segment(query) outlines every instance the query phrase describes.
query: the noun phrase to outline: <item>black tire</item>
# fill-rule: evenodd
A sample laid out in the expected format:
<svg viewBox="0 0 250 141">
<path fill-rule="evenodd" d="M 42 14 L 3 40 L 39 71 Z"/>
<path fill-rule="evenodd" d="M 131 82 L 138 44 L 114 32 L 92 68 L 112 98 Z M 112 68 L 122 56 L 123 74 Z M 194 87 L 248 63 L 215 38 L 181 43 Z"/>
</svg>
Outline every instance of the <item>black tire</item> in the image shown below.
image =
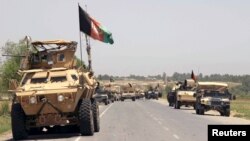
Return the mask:
<svg viewBox="0 0 250 141">
<path fill-rule="evenodd" d="M 121 99 L 122 103 L 124 100 L 122 97 Z"/>
<path fill-rule="evenodd" d="M 134 97 L 133 96 L 132 101 L 135 101 L 137 99 Z"/>
<path fill-rule="evenodd" d="M 42 129 L 40 128 L 30 128 L 28 134 L 31 135 L 37 135 L 42 133 Z"/>
<path fill-rule="evenodd" d="M 171 105 L 173 104 L 169 102 L 169 107 L 173 106 Z"/>
<path fill-rule="evenodd" d="M 95 132 L 99 132 L 100 130 L 100 121 L 99 112 L 99 108 L 98 103 L 94 100 L 92 104 L 93 117 L 94 123 L 94 130 Z"/>
<path fill-rule="evenodd" d="M 194 111 L 196 108 L 196 104 L 193 105 Z"/>
<path fill-rule="evenodd" d="M 199 114 L 202 115 L 204 115 L 205 111 L 204 107 L 202 105 L 199 110 Z"/>
<path fill-rule="evenodd" d="M 105 102 L 105 105 L 108 105 L 109 104 L 108 100 L 105 100 L 104 104 Z"/>
<path fill-rule="evenodd" d="M 81 135 L 83 135 L 92 136 L 94 133 L 94 125 L 93 114 L 92 110 L 91 101 L 88 99 L 83 99 L 80 105 L 78 113 L 79 118 L 80 130 Z"/>
<path fill-rule="evenodd" d="M 224 116 L 229 117 L 230 115 L 230 108 L 226 108 L 225 110 L 224 108 Z"/>
<path fill-rule="evenodd" d="M 11 122 L 13 138 L 15 140 L 20 140 L 28 138 L 28 133 L 26 127 L 26 117 L 24 112 L 20 104 L 18 103 L 14 103 L 13 105 L 12 103 L 11 118 Z"/>
<path fill-rule="evenodd" d="M 199 116 L 200 112 L 198 108 L 197 107 L 196 110 L 196 114 L 198 114 Z"/>
<path fill-rule="evenodd" d="M 175 105 L 175 109 L 180 109 L 181 102 L 177 101 L 176 101 Z"/>
</svg>

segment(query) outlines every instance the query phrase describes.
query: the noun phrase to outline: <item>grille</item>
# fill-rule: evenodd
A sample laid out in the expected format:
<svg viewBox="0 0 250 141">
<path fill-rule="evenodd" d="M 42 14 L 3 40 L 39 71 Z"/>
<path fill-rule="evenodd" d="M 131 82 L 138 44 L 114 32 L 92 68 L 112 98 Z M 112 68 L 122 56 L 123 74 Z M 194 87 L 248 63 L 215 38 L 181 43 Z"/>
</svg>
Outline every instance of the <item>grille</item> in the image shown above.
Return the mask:
<svg viewBox="0 0 250 141">
<path fill-rule="evenodd" d="M 212 101 L 211 104 L 214 105 L 221 105 L 221 101 Z"/>
</svg>

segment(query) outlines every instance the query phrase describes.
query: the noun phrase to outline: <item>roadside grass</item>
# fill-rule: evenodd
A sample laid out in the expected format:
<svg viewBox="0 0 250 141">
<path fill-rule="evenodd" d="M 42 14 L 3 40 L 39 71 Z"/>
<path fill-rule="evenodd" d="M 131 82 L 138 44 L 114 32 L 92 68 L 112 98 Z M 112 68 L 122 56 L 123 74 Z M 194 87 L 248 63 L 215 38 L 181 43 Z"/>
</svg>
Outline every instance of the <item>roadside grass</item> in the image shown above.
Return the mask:
<svg viewBox="0 0 250 141">
<path fill-rule="evenodd" d="M 0 134 L 5 132 L 11 129 L 10 113 L 9 106 L 9 101 L 0 101 Z"/>
<path fill-rule="evenodd" d="M 250 98 L 239 98 L 237 99 L 232 101 L 231 104 L 231 110 L 234 112 L 236 113 L 232 116 L 237 117 L 248 119 L 250 119 Z"/>
</svg>

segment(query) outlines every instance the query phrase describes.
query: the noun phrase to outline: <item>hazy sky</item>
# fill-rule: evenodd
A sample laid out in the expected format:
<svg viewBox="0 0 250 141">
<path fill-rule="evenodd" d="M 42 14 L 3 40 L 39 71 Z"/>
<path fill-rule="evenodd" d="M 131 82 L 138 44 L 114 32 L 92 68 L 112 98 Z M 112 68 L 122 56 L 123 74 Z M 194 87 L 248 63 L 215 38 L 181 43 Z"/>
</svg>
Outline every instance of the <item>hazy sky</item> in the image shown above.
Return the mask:
<svg viewBox="0 0 250 141">
<path fill-rule="evenodd" d="M 192 69 L 197 73 L 209 74 L 213 73 L 230 74 L 250 74 L 250 0 L 86 0 L 82 1 L 76 0 L 0 0 L 0 44 L 2 47 L 7 40 L 17 41 L 26 35 L 30 35 L 33 40 L 48 40 L 57 39 L 74 40 L 79 42 L 79 24 L 77 3 L 79 2 L 84 9 L 87 4 L 87 10 L 90 15 L 106 27 L 112 32 L 115 44 L 111 45 L 94 40 L 91 40 L 92 50 L 93 68 L 96 74 L 127 75 L 131 74 L 144 75 L 162 74 L 164 72 L 171 76 L 173 72 L 183 72 L 190 73 Z M 86 62 L 85 42 L 83 41 L 84 48 L 83 57 Z M 79 50 L 77 55 L 80 56 Z"/>
</svg>

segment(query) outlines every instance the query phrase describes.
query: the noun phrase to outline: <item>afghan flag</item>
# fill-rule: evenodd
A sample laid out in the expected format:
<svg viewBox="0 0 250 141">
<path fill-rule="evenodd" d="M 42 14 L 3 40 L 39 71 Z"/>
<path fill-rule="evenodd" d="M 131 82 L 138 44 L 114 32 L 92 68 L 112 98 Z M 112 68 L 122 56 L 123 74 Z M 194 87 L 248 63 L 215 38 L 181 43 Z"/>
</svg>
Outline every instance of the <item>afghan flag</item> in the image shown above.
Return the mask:
<svg viewBox="0 0 250 141">
<path fill-rule="evenodd" d="M 197 79 L 192 69 L 191 77 L 196 83 Z"/>
<path fill-rule="evenodd" d="M 112 37 L 112 33 L 110 32 L 97 21 L 91 17 L 79 6 L 78 5 L 79 9 L 79 17 L 80 31 L 81 31 L 88 35 L 94 39 L 107 43 L 113 44 L 114 42 Z"/>
</svg>

